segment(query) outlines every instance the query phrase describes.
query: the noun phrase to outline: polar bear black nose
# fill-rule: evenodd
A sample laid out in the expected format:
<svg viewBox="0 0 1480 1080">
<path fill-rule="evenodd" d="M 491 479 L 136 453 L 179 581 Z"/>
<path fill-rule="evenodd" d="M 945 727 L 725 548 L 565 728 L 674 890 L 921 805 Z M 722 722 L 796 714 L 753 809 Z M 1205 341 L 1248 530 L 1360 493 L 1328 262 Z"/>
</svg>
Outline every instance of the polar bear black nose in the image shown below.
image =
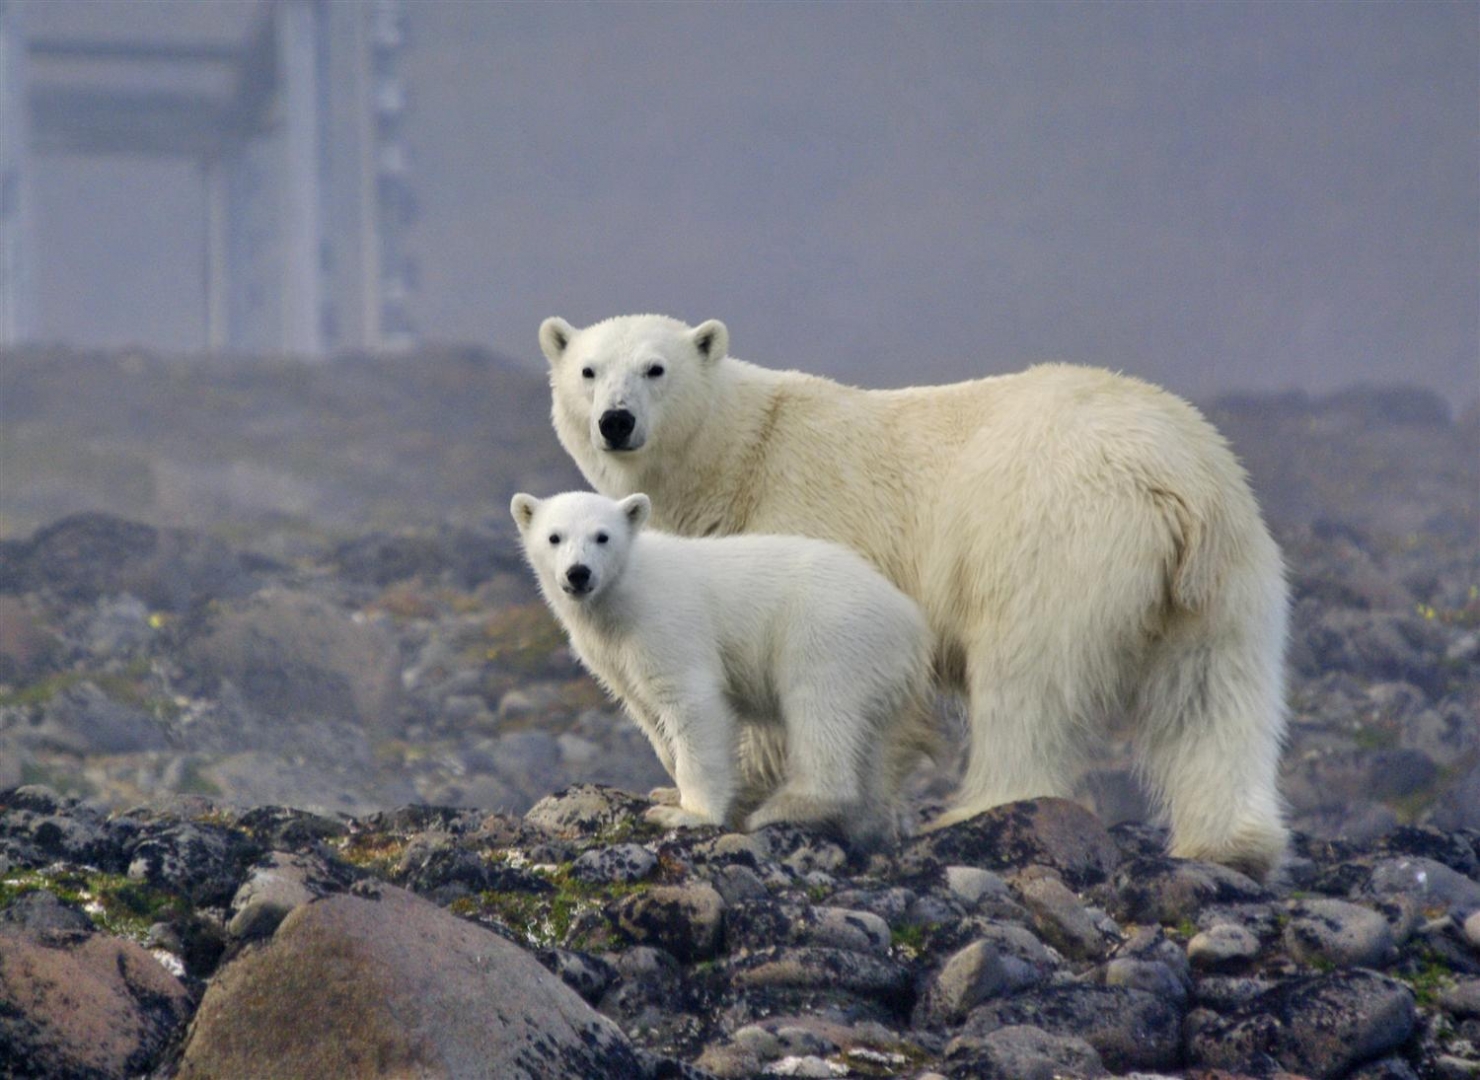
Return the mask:
<svg viewBox="0 0 1480 1080">
<path fill-rule="evenodd" d="M 610 447 L 621 448 L 626 444 L 635 427 L 635 416 L 625 409 L 613 409 L 603 413 L 599 420 L 599 430 Z"/>
<path fill-rule="evenodd" d="M 567 569 L 565 577 L 570 586 L 578 590 L 586 589 L 591 577 L 591 569 L 583 564 L 574 564 Z"/>
</svg>

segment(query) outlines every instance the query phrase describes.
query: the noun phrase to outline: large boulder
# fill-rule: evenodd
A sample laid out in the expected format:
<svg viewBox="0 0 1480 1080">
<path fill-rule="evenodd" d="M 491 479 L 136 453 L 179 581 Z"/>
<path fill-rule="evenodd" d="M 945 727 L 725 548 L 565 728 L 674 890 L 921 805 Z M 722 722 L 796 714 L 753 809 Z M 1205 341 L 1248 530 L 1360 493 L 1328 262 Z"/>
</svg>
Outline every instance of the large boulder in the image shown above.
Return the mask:
<svg viewBox="0 0 1480 1080">
<path fill-rule="evenodd" d="M 144 949 L 130 941 L 93 932 L 85 914 L 57 903 L 49 894 L 32 894 L 36 901 L 14 903 L 0 922 L 0 1073 L 8 1077 L 87 1077 L 93 1080 L 123 1079 L 147 1073 L 191 1011 L 189 994 L 181 982 Z"/>
<path fill-rule="evenodd" d="M 618 1080 L 645 1075 L 638 1056 L 620 1031 L 521 948 L 404 890 L 387 886 L 362 894 L 341 894 L 293 909 L 266 946 L 244 954 L 218 974 L 203 999 L 182 1055 L 180 1080 L 220 1076 L 341 1077 L 413 1076 L 536 1080 L 553 1075 Z"/>
</svg>

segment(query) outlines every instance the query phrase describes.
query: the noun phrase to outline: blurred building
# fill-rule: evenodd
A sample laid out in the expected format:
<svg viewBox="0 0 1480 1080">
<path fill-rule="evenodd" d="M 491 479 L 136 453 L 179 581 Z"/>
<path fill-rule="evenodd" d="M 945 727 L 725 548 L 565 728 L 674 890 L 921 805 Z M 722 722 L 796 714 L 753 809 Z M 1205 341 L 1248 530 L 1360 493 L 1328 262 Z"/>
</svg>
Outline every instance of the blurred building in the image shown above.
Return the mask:
<svg viewBox="0 0 1480 1080">
<path fill-rule="evenodd" d="M 46 33 L 29 26 L 36 2 L 0 0 L 0 345 L 24 342 L 36 334 L 35 253 L 48 228 L 35 214 L 34 160 L 47 153 L 183 156 L 199 165 L 207 223 L 202 258 L 208 349 L 321 356 L 343 349 L 403 349 L 415 340 L 408 307 L 416 276 L 404 242 L 416 212 L 405 135 L 407 100 L 399 65 L 408 43 L 401 0 L 272 0 L 236 5 L 195 5 L 211 14 L 210 35 L 175 26 L 168 34 L 131 25 Z M 160 9 L 138 4 L 130 9 L 146 17 Z"/>
</svg>

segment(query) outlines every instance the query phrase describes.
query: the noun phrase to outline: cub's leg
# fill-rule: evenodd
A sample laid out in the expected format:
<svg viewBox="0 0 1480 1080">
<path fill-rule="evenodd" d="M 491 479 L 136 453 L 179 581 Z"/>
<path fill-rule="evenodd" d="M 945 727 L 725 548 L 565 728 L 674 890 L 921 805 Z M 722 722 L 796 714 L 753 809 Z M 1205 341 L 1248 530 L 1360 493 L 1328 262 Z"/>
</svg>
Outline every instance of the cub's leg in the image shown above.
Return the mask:
<svg viewBox="0 0 1480 1080">
<path fill-rule="evenodd" d="M 749 831 L 777 822 L 819 823 L 841 828 L 850 838 L 871 845 L 888 833 L 888 815 L 879 813 L 884 808 L 867 805 L 861 774 L 870 753 L 868 734 L 870 727 L 862 704 L 837 691 L 837 682 L 819 681 L 794 687 L 782 696 L 781 707 L 786 729 L 786 756 L 785 781 L 744 821 Z"/>
<path fill-rule="evenodd" d="M 657 706 L 658 722 L 667 739 L 674 763 L 671 772 L 679 793 L 678 805 L 657 805 L 646 811 L 645 818 L 666 827 L 725 824 L 735 798 L 737 784 L 734 765 L 738 720 L 715 680 L 691 683 L 676 700 Z"/>
</svg>

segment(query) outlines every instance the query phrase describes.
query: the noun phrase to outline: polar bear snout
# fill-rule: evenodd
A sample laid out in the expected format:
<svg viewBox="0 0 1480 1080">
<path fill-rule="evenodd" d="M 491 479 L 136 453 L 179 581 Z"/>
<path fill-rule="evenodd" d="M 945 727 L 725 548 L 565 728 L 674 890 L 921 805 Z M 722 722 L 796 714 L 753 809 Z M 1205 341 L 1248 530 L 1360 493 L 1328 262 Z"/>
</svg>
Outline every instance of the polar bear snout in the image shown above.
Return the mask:
<svg viewBox="0 0 1480 1080">
<path fill-rule="evenodd" d="M 575 595 L 582 595 L 591 591 L 592 587 L 592 570 L 584 564 L 576 563 L 566 569 L 562 586 L 566 592 Z"/>
<path fill-rule="evenodd" d="M 609 450 L 626 450 L 637 449 L 642 443 L 634 442 L 632 437 L 636 426 L 636 417 L 624 407 L 603 411 L 597 426 Z"/>
</svg>

